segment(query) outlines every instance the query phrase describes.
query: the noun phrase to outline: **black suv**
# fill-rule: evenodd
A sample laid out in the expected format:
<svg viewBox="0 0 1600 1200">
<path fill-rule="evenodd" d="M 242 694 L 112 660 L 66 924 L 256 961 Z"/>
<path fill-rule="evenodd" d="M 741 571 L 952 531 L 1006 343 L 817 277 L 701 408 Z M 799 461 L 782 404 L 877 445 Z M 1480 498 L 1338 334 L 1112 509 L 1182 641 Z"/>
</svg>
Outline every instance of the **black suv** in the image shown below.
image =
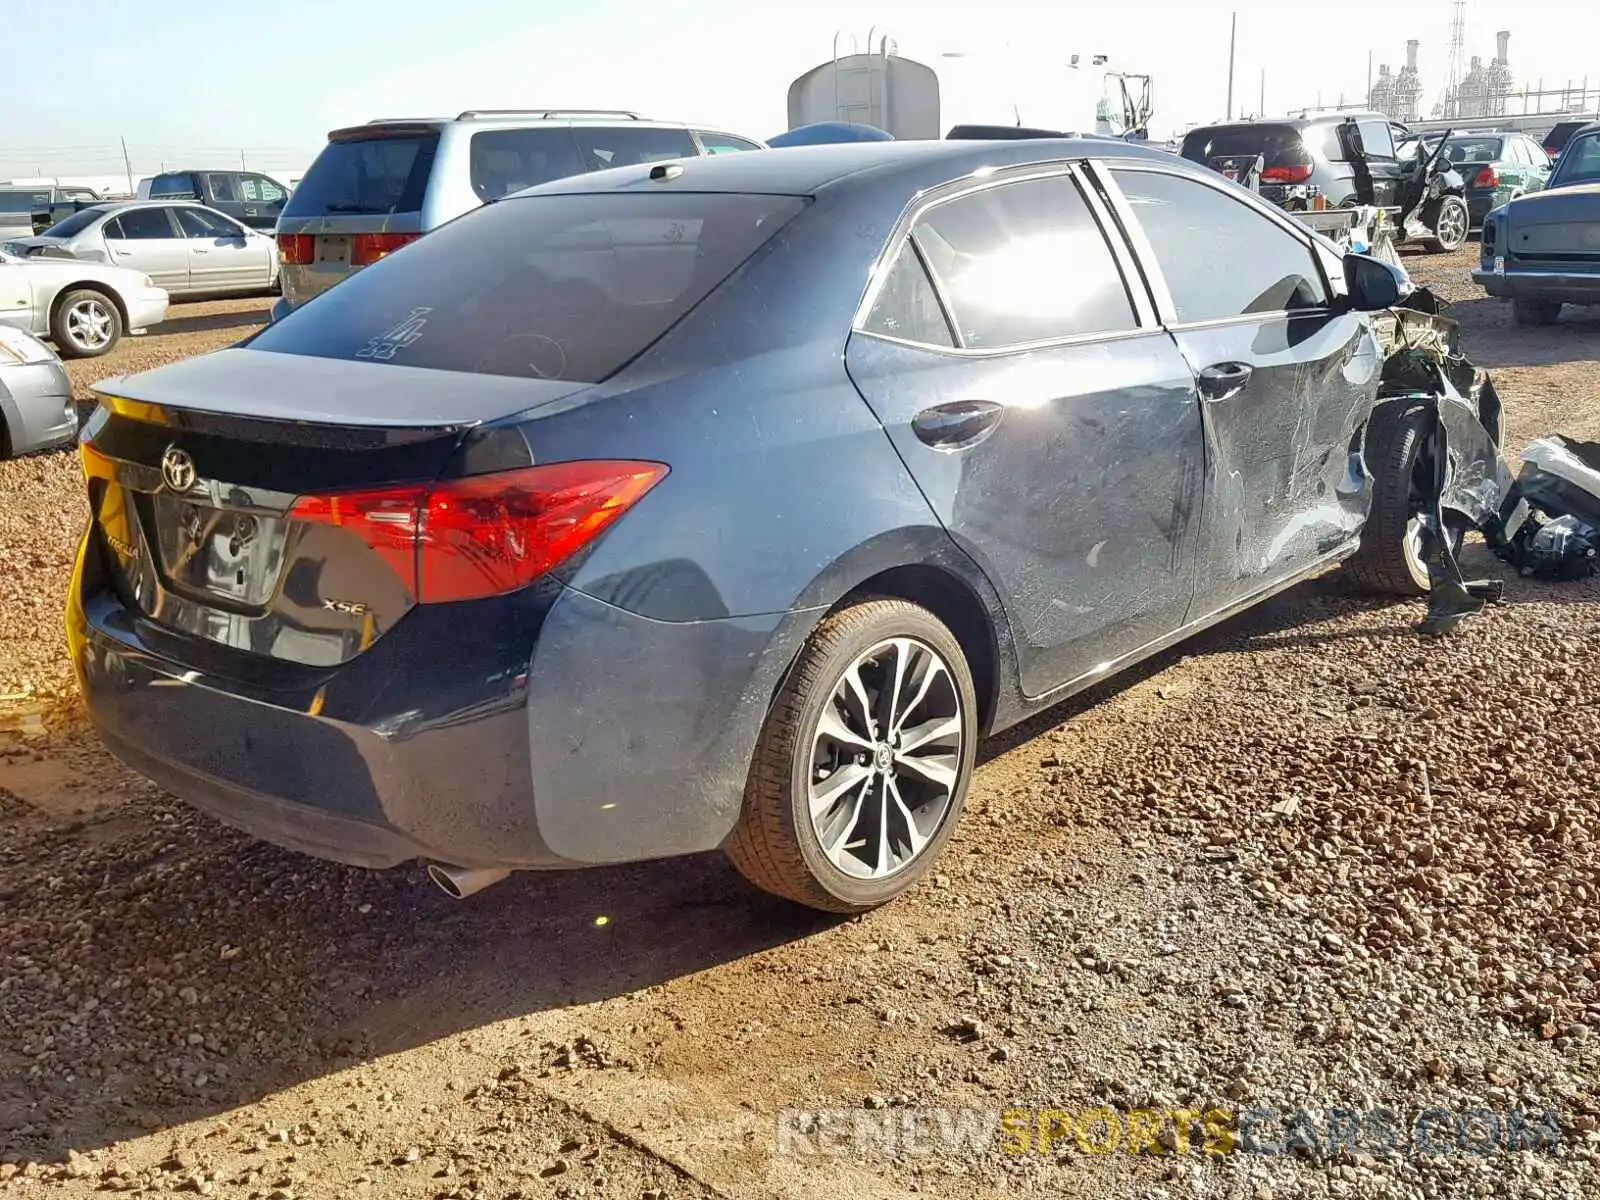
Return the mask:
<svg viewBox="0 0 1600 1200">
<path fill-rule="evenodd" d="M 1331 208 L 1362 202 L 1358 168 L 1338 130 L 1347 122 L 1354 122 L 1372 179 L 1373 203 L 1395 210 L 1403 171 L 1395 151 L 1397 137 L 1407 132 L 1379 112 L 1341 112 L 1281 120 L 1242 122 L 1198 127 L 1186 133 L 1179 153 L 1186 159 L 1227 173 L 1223 160 L 1264 160 L 1259 189 L 1263 198 L 1284 208 L 1296 207 L 1292 193 L 1303 185 L 1318 188 Z"/>
</svg>

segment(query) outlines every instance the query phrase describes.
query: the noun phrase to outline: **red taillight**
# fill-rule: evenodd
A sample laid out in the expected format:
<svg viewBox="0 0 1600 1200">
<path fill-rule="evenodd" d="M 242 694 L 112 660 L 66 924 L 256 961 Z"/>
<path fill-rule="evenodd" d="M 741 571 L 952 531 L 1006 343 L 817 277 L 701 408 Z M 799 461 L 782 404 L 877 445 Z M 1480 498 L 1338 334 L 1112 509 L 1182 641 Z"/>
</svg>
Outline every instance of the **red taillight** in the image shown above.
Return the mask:
<svg viewBox="0 0 1600 1200">
<path fill-rule="evenodd" d="M 493 596 L 526 587 L 591 542 L 669 472 L 659 463 L 623 461 L 576 461 L 443 482 L 429 487 L 396 488 L 299 498 L 290 514 L 296 520 L 341 527 L 358 536 L 385 559 L 420 602 L 441 602 Z"/>
<path fill-rule="evenodd" d="M 350 263 L 354 266 L 365 266 L 377 261 L 418 238 L 420 233 L 364 233 L 352 235 L 350 242 Z"/>
<path fill-rule="evenodd" d="M 1493 165 L 1485 165 L 1479 169 L 1474 177 L 1472 186 L 1478 188 L 1497 188 L 1500 183 L 1498 172 Z"/>
<path fill-rule="evenodd" d="M 279 234 L 277 240 L 280 262 L 284 265 L 306 265 L 314 261 L 314 236 L 307 234 Z"/>
<path fill-rule="evenodd" d="M 1312 164 L 1283 165 L 1268 167 L 1262 171 L 1261 178 L 1262 182 L 1271 182 L 1293 184 L 1306 182 L 1312 175 Z"/>
</svg>

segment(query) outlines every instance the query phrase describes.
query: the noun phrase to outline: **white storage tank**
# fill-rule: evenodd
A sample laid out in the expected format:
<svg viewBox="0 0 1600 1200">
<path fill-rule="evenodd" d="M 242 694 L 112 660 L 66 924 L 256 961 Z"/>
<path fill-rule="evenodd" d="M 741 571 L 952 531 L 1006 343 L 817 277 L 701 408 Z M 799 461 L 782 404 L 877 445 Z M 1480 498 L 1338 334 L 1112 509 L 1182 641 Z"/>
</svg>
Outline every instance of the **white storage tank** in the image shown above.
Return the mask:
<svg viewBox="0 0 1600 1200">
<path fill-rule="evenodd" d="M 939 82 L 935 71 L 926 65 L 897 55 L 893 41 L 885 34 L 873 49 L 873 35 L 868 36 L 869 53 L 838 54 L 839 40 L 836 35 L 834 57 L 794 79 L 788 90 L 788 122 L 790 130 L 823 122 L 846 122 L 879 128 L 899 139 L 936 139 L 941 138 Z"/>
</svg>

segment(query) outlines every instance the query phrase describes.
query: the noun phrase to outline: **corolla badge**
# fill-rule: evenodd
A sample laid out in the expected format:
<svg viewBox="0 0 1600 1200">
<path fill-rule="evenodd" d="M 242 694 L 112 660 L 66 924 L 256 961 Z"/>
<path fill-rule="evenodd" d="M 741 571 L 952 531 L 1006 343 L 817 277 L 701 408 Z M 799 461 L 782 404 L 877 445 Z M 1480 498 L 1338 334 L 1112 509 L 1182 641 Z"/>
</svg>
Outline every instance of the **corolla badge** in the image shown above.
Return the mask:
<svg viewBox="0 0 1600 1200">
<path fill-rule="evenodd" d="M 162 477 L 167 487 L 176 492 L 186 492 L 194 486 L 197 476 L 194 462 L 188 454 L 175 446 L 169 446 L 164 453 L 161 462 Z"/>
</svg>

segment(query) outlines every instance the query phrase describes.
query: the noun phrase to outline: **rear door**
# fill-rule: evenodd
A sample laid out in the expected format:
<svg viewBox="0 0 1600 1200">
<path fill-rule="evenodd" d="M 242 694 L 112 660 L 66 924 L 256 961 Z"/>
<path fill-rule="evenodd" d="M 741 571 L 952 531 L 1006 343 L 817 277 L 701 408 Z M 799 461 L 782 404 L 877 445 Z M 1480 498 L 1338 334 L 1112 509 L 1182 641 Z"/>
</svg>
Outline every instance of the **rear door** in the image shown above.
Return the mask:
<svg viewBox="0 0 1600 1200">
<path fill-rule="evenodd" d="M 196 291 L 263 289 L 270 283 L 272 246 L 267 238 L 252 235 L 242 226 L 217 213 L 197 207 L 184 206 L 172 210 L 187 240 L 190 259 L 190 287 Z"/>
<path fill-rule="evenodd" d="M 105 223 L 104 229 L 107 247 L 113 264 L 141 271 L 149 275 L 157 286 L 178 294 L 190 289 L 190 255 L 188 241 L 172 218 L 172 209 L 165 206 L 123 209 Z"/>
<path fill-rule="evenodd" d="M 1123 242 L 1111 233 L 1101 202 L 1076 172 L 1065 166 L 963 184 L 927 200 L 891 242 L 847 349 L 847 368 L 947 530 L 995 584 L 1008 613 L 1025 693 L 1037 697 L 1100 670 L 1179 626 L 1189 605 L 1203 468 L 1203 437 L 1192 375 L 1172 340 L 1160 327 Z"/>
<path fill-rule="evenodd" d="M 1157 305 L 1198 384 L 1207 445 L 1204 514 L 1191 620 L 1216 613 L 1351 547 L 1365 519 L 1368 499 L 1357 468 L 1355 439 L 1374 403 L 1380 361 L 1367 319 L 1333 311 L 1330 285 L 1307 234 L 1276 214 L 1196 177 L 1142 165 L 1113 167 L 1108 173 L 1121 193 L 1117 205 L 1153 281 Z"/>
</svg>

